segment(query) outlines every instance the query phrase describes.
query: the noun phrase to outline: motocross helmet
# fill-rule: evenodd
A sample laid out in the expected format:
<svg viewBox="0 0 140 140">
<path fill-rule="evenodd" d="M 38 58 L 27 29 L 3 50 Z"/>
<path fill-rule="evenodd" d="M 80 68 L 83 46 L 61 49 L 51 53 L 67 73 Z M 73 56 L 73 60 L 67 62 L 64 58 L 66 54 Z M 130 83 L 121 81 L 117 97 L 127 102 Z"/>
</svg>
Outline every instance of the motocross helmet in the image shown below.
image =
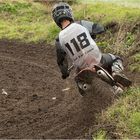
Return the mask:
<svg viewBox="0 0 140 140">
<path fill-rule="evenodd" d="M 53 19 L 57 25 L 61 28 L 61 24 L 62 20 L 67 19 L 71 22 L 75 20 L 74 19 L 72 14 L 72 10 L 70 6 L 66 3 L 62 2 L 59 3 L 54 5 L 52 12 L 52 15 Z"/>
</svg>

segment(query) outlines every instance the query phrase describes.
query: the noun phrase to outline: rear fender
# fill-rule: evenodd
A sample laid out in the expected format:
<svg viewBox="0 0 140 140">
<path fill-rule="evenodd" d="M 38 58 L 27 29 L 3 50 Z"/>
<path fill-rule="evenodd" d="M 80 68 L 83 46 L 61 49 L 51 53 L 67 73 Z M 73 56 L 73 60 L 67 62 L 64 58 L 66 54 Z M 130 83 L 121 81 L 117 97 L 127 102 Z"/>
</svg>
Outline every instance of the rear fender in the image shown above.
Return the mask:
<svg viewBox="0 0 140 140">
<path fill-rule="evenodd" d="M 95 71 L 91 69 L 87 68 L 82 70 L 76 75 L 75 79 L 77 81 L 75 82 L 82 81 L 84 83 L 91 84 L 94 76 L 96 75 L 96 71 Z"/>
</svg>

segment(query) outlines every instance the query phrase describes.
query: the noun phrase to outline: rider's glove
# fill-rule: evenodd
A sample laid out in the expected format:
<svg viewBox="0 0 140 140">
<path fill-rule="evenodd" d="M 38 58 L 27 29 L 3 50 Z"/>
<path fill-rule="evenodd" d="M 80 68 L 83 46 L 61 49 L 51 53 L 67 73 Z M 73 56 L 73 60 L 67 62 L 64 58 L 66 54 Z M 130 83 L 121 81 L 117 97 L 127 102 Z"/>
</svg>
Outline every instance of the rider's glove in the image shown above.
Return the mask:
<svg viewBox="0 0 140 140">
<path fill-rule="evenodd" d="M 62 79 L 67 79 L 65 78 L 69 77 L 69 72 L 67 70 L 67 72 L 62 74 Z"/>
</svg>

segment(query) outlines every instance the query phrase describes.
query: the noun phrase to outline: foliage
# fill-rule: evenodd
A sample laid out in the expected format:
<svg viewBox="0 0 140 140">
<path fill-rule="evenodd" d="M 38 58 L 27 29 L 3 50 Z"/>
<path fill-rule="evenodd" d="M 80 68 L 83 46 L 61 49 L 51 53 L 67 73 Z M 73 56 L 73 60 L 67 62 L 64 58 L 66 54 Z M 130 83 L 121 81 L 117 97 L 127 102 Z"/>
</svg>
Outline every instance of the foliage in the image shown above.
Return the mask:
<svg viewBox="0 0 140 140">
<path fill-rule="evenodd" d="M 34 0 L 34 2 L 41 2 L 49 4 L 51 2 L 52 3 L 65 2 L 70 4 L 74 4 L 78 2 L 78 0 L 50 0 L 52 1 L 44 0 Z"/>
<path fill-rule="evenodd" d="M 131 47 L 135 39 L 133 34 L 131 32 L 127 32 L 125 40 L 125 47 L 127 47 L 127 48 Z"/>
<path fill-rule="evenodd" d="M 135 9 L 128 7 L 118 6 L 114 4 L 110 3 L 103 3 L 99 2 L 97 3 L 84 4 L 76 5 L 77 6 L 73 7 L 74 11 L 74 14 L 77 20 L 78 19 L 82 18 L 86 19 L 90 18 L 90 20 L 92 20 L 96 22 L 99 22 L 103 24 L 113 21 L 121 22 L 128 21 L 132 21 L 136 19 L 140 19 L 140 11 L 139 9 Z"/>
<path fill-rule="evenodd" d="M 7 0 L 1 3 L 0 4 L 0 38 L 15 39 L 19 39 L 23 40 L 27 42 L 36 42 L 40 41 L 51 42 L 54 40 L 58 33 L 59 32 L 59 28 L 55 25 L 54 24 L 51 17 L 50 8 L 53 5 L 48 5 L 48 6 L 44 4 L 33 2 L 29 2 L 25 0 L 17 1 L 18 0 L 10 1 Z M 90 18 L 91 21 L 99 22 L 105 25 L 108 22 L 113 20 L 117 20 L 117 22 L 122 22 L 128 20 L 132 21 L 132 20 L 136 21 L 139 15 L 137 9 L 131 10 L 128 8 L 120 7 L 112 4 L 108 4 L 96 3 L 94 4 L 87 4 L 89 5 L 82 4 L 78 5 L 76 4 L 72 6 L 74 12 L 75 18 L 79 20 L 82 19 Z M 105 41 L 107 40 L 103 40 L 103 42 L 101 41 L 98 43 L 100 44 L 106 48 L 113 42 L 113 40 L 109 40 L 112 42 Z M 133 34 L 132 36 L 128 36 L 126 42 L 128 47 L 130 46 L 133 41 Z"/>
<path fill-rule="evenodd" d="M 129 90 L 125 92 L 123 96 L 119 100 L 115 102 L 115 104 L 106 111 L 104 113 L 100 119 L 99 117 L 101 124 L 103 127 L 97 131 L 99 132 L 103 131 L 106 135 L 106 139 L 107 138 L 117 137 L 118 139 L 131 138 L 139 138 L 140 134 L 140 111 L 139 113 L 140 107 L 140 88 L 130 88 Z M 103 126 L 109 126 L 110 124 L 113 129 L 109 131 L 108 128 Z M 103 130 L 101 129 L 104 128 Z"/>
<path fill-rule="evenodd" d="M 23 2 L 19 2 L 15 1 L 17 2 L 7 2 L 0 4 L 0 30 L 0 38 L 15 39 L 19 39 L 23 41 L 29 42 L 46 41 L 48 33 L 47 31 L 48 31 L 50 20 L 50 18 L 52 17 L 48 16 L 48 12 L 46 7 L 45 6 L 38 3 L 30 3 L 25 1 Z"/>
<path fill-rule="evenodd" d="M 101 140 L 106 139 L 106 132 L 102 130 L 100 132 L 99 130 L 95 136 L 93 136 L 93 138 L 95 140 Z"/>
<path fill-rule="evenodd" d="M 79 0 L 79 2 L 86 3 L 93 3 L 98 2 L 111 3 L 115 3 L 117 5 L 122 5 L 126 7 L 140 8 L 140 1 L 138 0 L 122 0 L 124 1 L 120 0 L 85 0 L 87 1 L 83 0 Z"/>
<path fill-rule="evenodd" d="M 130 58 L 130 60 L 133 62 L 129 65 L 129 69 L 134 72 L 140 72 L 140 53 L 137 53 Z"/>
<path fill-rule="evenodd" d="M 32 7 L 31 6 L 31 4 L 29 3 L 23 3 L 15 2 L 14 4 L 8 3 L 1 3 L 0 6 L 0 13 L 5 12 L 12 13 L 13 14 L 18 13 L 18 11 Z"/>
</svg>

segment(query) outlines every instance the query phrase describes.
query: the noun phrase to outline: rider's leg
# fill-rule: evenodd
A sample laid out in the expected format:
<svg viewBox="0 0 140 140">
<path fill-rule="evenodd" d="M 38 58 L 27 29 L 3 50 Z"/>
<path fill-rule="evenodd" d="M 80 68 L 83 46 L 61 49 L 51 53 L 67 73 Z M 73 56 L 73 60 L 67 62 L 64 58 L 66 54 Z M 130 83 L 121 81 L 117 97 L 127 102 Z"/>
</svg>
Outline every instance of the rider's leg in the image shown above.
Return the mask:
<svg viewBox="0 0 140 140">
<path fill-rule="evenodd" d="M 101 64 L 103 68 L 107 70 L 110 74 L 112 74 L 112 70 L 111 66 L 112 68 L 113 58 L 112 59 L 111 55 L 107 54 L 103 53 L 105 54 L 102 54 Z"/>
<path fill-rule="evenodd" d="M 131 85 L 131 81 L 122 73 L 124 69 L 122 62 L 122 60 L 119 56 L 115 56 L 115 55 L 108 53 L 110 54 L 103 54 L 103 56 L 101 62 L 103 64 L 103 68 L 104 66 L 110 68 L 110 70 L 114 79 L 115 79 L 115 81 L 126 87 Z"/>
<path fill-rule="evenodd" d="M 113 62 L 112 67 L 112 75 L 115 81 L 116 81 L 126 87 L 130 86 L 132 83 L 123 73 L 124 68 L 122 62 L 122 60 L 121 59 L 117 59 Z"/>
</svg>

